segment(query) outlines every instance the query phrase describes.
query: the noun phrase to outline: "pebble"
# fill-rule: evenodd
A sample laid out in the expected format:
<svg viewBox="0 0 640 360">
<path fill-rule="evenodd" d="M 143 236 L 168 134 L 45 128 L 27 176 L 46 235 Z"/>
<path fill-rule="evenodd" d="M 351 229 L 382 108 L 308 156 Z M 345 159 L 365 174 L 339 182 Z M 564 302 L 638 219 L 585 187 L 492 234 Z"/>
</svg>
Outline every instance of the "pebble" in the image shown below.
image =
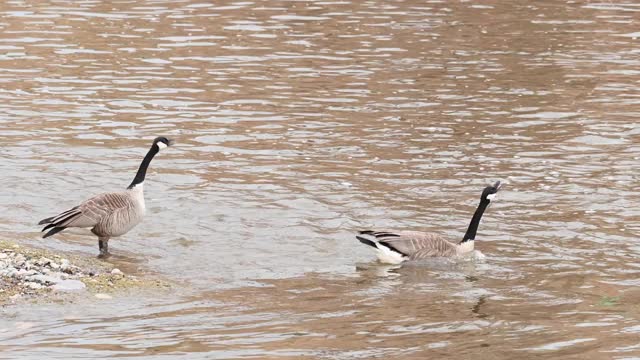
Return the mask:
<svg viewBox="0 0 640 360">
<path fill-rule="evenodd" d="M 64 272 L 69 274 L 73 274 L 74 273 L 74 269 L 75 267 L 70 264 L 69 260 L 65 259 L 62 259 L 60 265 L 60 270 Z"/>
<path fill-rule="evenodd" d="M 25 269 L 18 269 L 14 274 L 12 277 L 17 278 L 22 278 L 26 276 L 27 272 L 27 270 Z"/>
<path fill-rule="evenodd" d="M 82 281 L 76 280 L 62 280 L 57 283 L 51 287 L 53 290 L 58 291 L 75 291 L 82 290 L 86 288 L 86 286 Z"/>
<path fill-rule="evenodd" d="M 8 277 L 13 278 L 17 277 L 17 270 L 14 268 L 10 268 L 12 269 L 9 269 L 3 274 Z"/>
<path fill-rule="evenodd" d="M 28 279 L 30 281 L 39 283 L 45 285 L 56 284 L 62 281 L 58 278 L 52 276 L 36 274 L 36 275 L 29 276 Z"/>
<path fill-rule="evenodd" d="M 43 257 L 34 262 L 36 265 L 45 266 L 49 265 L 52 261 L 50 259 Z"/>
<path fill-rule="evenodd" d="M 27 294 L 32 294 L 34 290 L 49 289 L 60 292 L 71 291 L 81 291 L 86 289 L 86 284 L 78 279 L 82 278 L 91 279 L 90 276 L 95 274 L 83 271 L 79 267 L 75 266 L 67 259 L 56 256 L 54 260 L 41 256 L 33 257 L 29 254 L 21 254 L 14 250 L 0 249 L 0 284 L 7 285 L 4 287 L 0 286 L 0 293 L 5 292 L 11 288 L 17 289 L 19 292 L 11 296 L 9 300 L 14 301 Z M 112 299 L 110 295 L 102 293 L 94 296 L 99 299 Z M 110 275 L 125 275 L 118 269 L 112 269 Z"/>
<path fill-rule="evenodd" d="M 35 290 L 40 289 L 44 288 L 43 287 L 42 285 L 34 282 L 26 282 L 25 284 L 30 288 Z"/>
<path fill-rule="evenodd" d="M 25 259 L 23 255 L 19 254 L 14 258 L 14 262 L 16 266 L 23 266 L 25 263 Z"/>
</svg>

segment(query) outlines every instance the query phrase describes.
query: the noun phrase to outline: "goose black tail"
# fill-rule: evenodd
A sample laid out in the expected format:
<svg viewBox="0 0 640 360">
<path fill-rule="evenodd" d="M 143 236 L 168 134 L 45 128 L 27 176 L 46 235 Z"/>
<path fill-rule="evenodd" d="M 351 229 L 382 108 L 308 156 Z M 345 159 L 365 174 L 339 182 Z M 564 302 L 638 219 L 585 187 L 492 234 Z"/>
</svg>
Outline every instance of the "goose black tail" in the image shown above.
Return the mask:
<svg viewBox="0 0 640 360">
<path fill-rule="evenodd" d="M 55 217 L 50 217 L 42 220 L 37 224 L 40 225 L 51 223 L 51 221 L 56 217 L 54 216 Z"/>
<path fill-rule="evenodd" d="M 54 217 L 43 219 L 39 224 L 48 224 L 41 230 L 44 232 L 50 229 L 52 229 L 42 237 L 45 238 L 63 230 L 76 218 L 81 215 L 81 212 L 72 209 Z"/>
<path fill-rule="evenodd" d="M 66 227 L 54 227 L 42 236 L 44 237 L 42 238 L 46 238 L 53 235 L 66 229 Z"/>
<path fill-rule="evenodd" d="M 362 243 L 371 246 L 375 248 L 377 248 L 376 244 L 372 241 L 363 237 L 356 235 L 356 238 Z"/>
<path fill-rule="evenodd" d="M 63 218 L 70 219 L 72 216 L 69 215 L 77 215 L 80 211 L 78 210 L 79 206 L 76 206 L 59 214 L 55 216 L 49 217 L 42 220 L 37 224 L 40 225 L 53 223 L 57 223 L 61 222 Z"/>
</svg>

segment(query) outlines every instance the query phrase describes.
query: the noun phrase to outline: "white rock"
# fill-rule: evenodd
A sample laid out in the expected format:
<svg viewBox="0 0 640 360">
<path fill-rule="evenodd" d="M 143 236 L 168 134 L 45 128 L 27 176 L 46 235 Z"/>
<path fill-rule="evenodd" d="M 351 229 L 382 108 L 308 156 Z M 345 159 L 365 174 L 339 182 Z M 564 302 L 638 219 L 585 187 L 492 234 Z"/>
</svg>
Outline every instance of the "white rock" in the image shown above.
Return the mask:
<svg viewBox="0 0 640 360">
<path fill-rule="evenodd" d="M 95 294 L 95 297 L 99 299 L 112 299 L 112 296 L 111 296 L 107 294 L 101 293 L 97 293 L 99 294 Z"/>
<path fill-rule="evenodd" d="M 4 259 L 8 257 L 8 255 L 4 253 L 0 253 L 0 259 Z"/>
<path fill-rule="evenodd" d="M 82 290 L 86 288 L 86 286 L 82 281 L 76 280 L 61 280 L 56 284 L 51 287 L 53 290 L 58 291 L 75 291 Z"/>
<path fill-rule="evenodd" d="M 37 283 L 33 282 L 26 282 L 25 284 L 30 288 L 35 290 L 44 288 L 43 287 L 43 286 Z"/>
<path fill-rule="evenodd" d="M 67 273 L 73 273 L 74 268 L 67 259 L 62 259 L 60 265 L 60 270 Z"/>
<path fill-rule="evenodd" d="M 14 263 L 18 266 L 22 266 L 25 263 L 26 259 L 22 254 L 17 254 L 14 259 Z"/>
<path fill-rule="evenodd" d="M 116 268 L 114 268 L 111 272 L 112 275 L 123 275 L 123 272 L 120 270 Z"/>
<path fill-rule="evenodd" d="M 37 260 L 34 262 L 36 265 L 45 266 L 51 263 L 52 261 L 49 259 L 45 257 L 41 257 L 41 258 Z"/>
<path fill-rule="evenodd" d="M 8 268 L 4 273 L 5 276 L 13 278 L 17 277 L 17 270 L 14 268 Z"/>
<path fill-rule="evenodd" d="M 55 284 L 61 281 L 61 280 L 55 277 L 46 275 L 36 274 L 38 275 L 33 275 L 29 277 L 28 278 L 29 281 L 35 282 L 46 285 L 51 284 Z"/>
<path fill-rule="evenodd" d="M 20 269 L 16 271 L 12 275 L 12 277 L 17 278 L 21 278 L 25 276 L 26 276 L 27 272 L 28 271 L 24 269 Z"/>
</svg>

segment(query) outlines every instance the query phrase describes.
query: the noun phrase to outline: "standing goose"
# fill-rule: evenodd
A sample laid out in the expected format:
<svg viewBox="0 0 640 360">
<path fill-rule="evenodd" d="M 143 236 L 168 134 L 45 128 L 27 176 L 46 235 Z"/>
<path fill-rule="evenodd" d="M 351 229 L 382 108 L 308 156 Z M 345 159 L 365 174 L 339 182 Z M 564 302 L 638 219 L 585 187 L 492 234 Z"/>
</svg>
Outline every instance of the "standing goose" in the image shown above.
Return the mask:
<svg viewBox="0 0 640 360">
<path fill-rule="evenodd" d="M 116 237 L 126 233 L 142 221 L 145 211 L 143 187 L 147 169 L 154 156 L 162 149 L 172 145 L 173 141 L 163 137 L 157 137 L 141 163 L 133 180 L 125 191 L 104 193 L 95 196 L 68 210 L 63 212 L 58 215 L 41 220 L 38 225 L 47 224 L 41 231 L 49 231 L 44 234 L 43 238 L 49 237 L 70 227 L 81 228 L 90 228 L 93 233 L 98 236 L 100 256 L 105 257 L 109 255 L 108 248 L 108 242 L 111 237 Z"/>
<path fill-rule="evenodd" d="M 408 260 L 418 260 L 433 257 L 452 257 L 467 254 L 474 250 L 474 242 L 479 223 L 484 212 L 499 190 L 501 185 L 499 180 L 492 186 L 488 186 L 483 190 L 479 204 L 472 218 L 468 228 L 462 240 L 458 243 L 448 241 L 436 234 L 412 231 L 374 231 L 370 230 L 360 231 L 356 238 L 362 243 L 376 248 L 378 258 L 382 263 L 398 264 Z"/>
</svg>

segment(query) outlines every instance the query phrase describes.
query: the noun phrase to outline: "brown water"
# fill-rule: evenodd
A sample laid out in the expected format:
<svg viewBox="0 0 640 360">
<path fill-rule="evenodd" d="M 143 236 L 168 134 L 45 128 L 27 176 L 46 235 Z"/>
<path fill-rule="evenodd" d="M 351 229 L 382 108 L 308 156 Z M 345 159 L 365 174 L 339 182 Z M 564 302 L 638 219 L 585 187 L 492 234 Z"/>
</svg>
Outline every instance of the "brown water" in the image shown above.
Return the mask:
<svg viewBox="0 0 640 360">
<path fill-rule="evenodd" d="M 46 1 L 14 0 L 0 3 L 0 182 L 0 237 L 55 249 L 97 255 L 95 238 L 70 232 L 42 241 L 35 223 L 95 193 L 125 188 L 153 137 L 163 133 L 179 143 L 156 157 L 146 183 L 148 217 L 134 231 L 110 242 L 115 264 L 130 271 L 154 272 L 185 285 L 166 295 L 136 294 L 111 300 L 79 299 L 72 304 L 40 304 L 5 308 L 0 319 L 0 358 L 97 358 L 125 356 L 151 358 L 412 358 L 439 357 L 484 359 L 523 357 L 551 358 L 628 359 L 640 356 L 640 197 L 637 192 L 640 89 L 639 6 L 633 2 L 539 1 L 210 1 L 196 0 Z M 486 259 L 454 264 L 438 261 L 392 269 L 375 263 L 373 253 L 354 239 L 355 230 L 372 226 L 430 230 L 460 239 L 484 185 L 499 179 L 508 183 L 482 221 L 477 246 Z"/>
</svg>

